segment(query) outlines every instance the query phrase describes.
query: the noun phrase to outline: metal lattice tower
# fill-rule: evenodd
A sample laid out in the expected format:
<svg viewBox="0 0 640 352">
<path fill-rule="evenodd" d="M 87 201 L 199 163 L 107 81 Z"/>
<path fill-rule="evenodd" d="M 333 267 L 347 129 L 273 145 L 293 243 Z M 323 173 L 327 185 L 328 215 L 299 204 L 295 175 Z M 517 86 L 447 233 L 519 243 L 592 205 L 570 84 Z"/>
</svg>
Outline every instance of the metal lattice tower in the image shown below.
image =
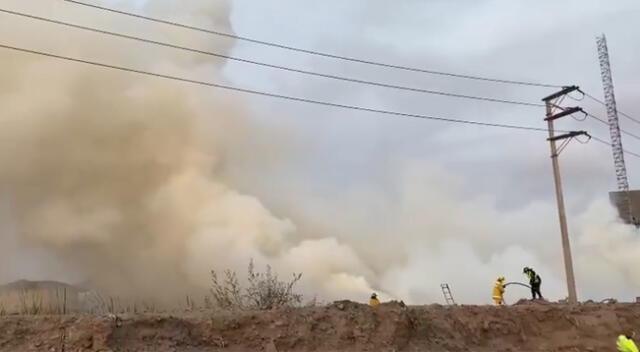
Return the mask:
<svg viewBox="0 0 640 352">
<path fill-rule="evenodd" d="M 622 144 L 613 83 L 609 57 L 607 44 L 605 34 L 597 38 L 598 55 L 600 64 L 607 114 L 608 118 L 611 141 L 615 170 L 617 181 L 618 190 L 625 193 L 621 200 L 623 202 L 621 209 L 625 209 L 628 215 L 627 219 L 631 219 L 631 205 L 629 197 L 629 186 Z"/>
</svg>

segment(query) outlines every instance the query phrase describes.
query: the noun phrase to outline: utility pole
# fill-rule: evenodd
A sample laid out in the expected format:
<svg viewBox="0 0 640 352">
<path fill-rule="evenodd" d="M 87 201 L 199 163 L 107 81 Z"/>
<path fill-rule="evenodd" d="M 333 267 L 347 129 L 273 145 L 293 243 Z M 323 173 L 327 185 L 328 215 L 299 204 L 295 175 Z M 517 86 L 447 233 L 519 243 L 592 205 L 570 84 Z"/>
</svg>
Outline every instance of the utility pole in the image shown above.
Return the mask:
<svg viewBox="0 0 640 352">
<path fill-rule="evenodd" d="M 552 162 L 559 218 L 565 270 L 568 292 L 568 300 L 571 305 L 577 303 L 577 296 L 568 229 L 566 217 L 561 177 L 558 158 L 559 154 L 568 144 L 572 138 L 582 135 L 589 135 L 583 131 L 574 131 L 560 135 L 555 135 L 554 126 L 554 121 L 560 118 L 579 112 L 583 112 L 581 108 L 577 107 L 569 108 L 562 108 L 558 105 L 566 95 L 574 91 L 580 89 L 576 86 L 569 86 L 543 99 L 546 107 L 546 115 L 545 122 L 547 120 L 549 136 L 548 140 L 550 144 Z M 556 144 L 558 140 L 563 140 L 562 145 L 558 148 Z M 554 115 L 556 109 L 562 110 Z"/>
</svg>

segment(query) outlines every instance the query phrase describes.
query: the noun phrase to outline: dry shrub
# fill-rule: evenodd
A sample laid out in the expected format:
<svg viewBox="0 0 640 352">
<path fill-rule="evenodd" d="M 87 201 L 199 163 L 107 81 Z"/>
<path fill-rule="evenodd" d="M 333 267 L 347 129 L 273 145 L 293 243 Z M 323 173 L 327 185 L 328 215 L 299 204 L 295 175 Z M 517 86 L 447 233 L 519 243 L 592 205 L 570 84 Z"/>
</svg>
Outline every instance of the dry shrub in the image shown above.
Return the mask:
<svg viewBox="0 0 640 352">
<path fill-rule="evenodd" d="M 43 301 L 42 292 L 31 290 L 23 289 L 20 293 L 19 297 L 20 305 L 20 313 L 24 315 L 38 315 L 43 313 Z"/>
<path fill-rule="evenodd" d="M 280 281 L 277 273 L 274 273 L 270 265 L 266 265 L 266 272 L 256 272 L 253 260 L 251 260 L 248 267 L 247 285 L 243 288 L 240 284 L 237 275 L 234 271 L 228 270 L 224 271 L 224 278 L 220 279 L 216 271 L 212 270 L 211 273 L 212 282 L 211 293 L 214 302 L 221 308 L 230 308 L 253 309 L 265 310 L 285 306 L 289 307 L 294 306 L 299 306 L 303 300 L 303 296 L 294 292 L 294 287 L 302 277 L 301 273 L 293 273 L 293 278 L 289 281 Z"/>
<path fill-rule="evenodd" d="M 49 299 L 47 300 L 48 304 L 47 314 L 58 315 L 62 315 L 67 314 L 67 288 L 60 289 L 56 288 L 53 295 L 50 293 Z"/>
<path fill-rule="evenodd" d="M 220 280 L 216 272 L 212 269 L 211 274 L 212 281 L 211 294 L 215 303 L 221 308 L 244 307 L 244 301 L 242 292 L 236 273 L 230 270 L 224 270 L 224 279 Z"/>
<path fill-rule="evenodd" d="M 93 314 L 115 314 L 120 312 L 120 308 L 119 299 L 116 297 L 106 296 L 97 291 L 92 290 L 83 293 L 81 298 L 82 306 L 81 310 L 88 313 Z M 134 310 L 138 308 L 135 305 Z M 124 308 L 121 312 L 125 312 Z"/>
<path fill-rule="evenodd" d="M 197 309 L 197 306 L 195 301 L 187 294 L 186 297 L 186 309 L 189 311 L 193 311 Z"/>
</svg>

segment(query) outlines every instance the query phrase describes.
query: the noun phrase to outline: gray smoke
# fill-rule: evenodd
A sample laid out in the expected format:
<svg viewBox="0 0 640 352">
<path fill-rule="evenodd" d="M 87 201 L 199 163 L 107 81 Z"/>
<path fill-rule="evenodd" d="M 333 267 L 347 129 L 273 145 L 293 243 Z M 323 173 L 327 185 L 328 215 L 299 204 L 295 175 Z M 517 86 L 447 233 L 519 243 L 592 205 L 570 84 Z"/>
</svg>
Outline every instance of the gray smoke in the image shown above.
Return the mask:
<svg viewBox="0 0 640 352">
<path fill-rule="evenodd" d="M 229 268 L 242 271 L 250 259 L 273 265 L 279 272 L 304 272 L 303 292 L 325 299 L 365 299 L 372 290 L 413 303 L 441 301 L 440 283 L 449 282 L 461 302 L 488 302 L 492 280 L 503 274 L 510 280 L 522 281 L 521 266 L 534 266 L 544 277 L 544 293 L 551 298 L 562 298 L 564 291 L 555 203 L 540 201 L 516 210 L 503 210 L 491 196 L 469 196 L 465 191 L 466 178 L 420 159 L 403 161 L 393 166 L 389 182 L 394 190 L 393 197 L 381 197 L 379 190 L 362 187 L 321 199 L 313 199 L 302 194 L 276 216 L 261 200 L 236 188 L 236 183 L 261 184 L 260 169 L 237 182 L 219 171 L 241 162 L 286 170 L 302 144 L 283 129 L 268 128 L 247 118 L 249 101 L 230 94 L 153 78 L 73 64 L 0 50 L 0 166 L 3 218 L 1 259 L 0 281 L 24 277 L 87 280 L 99 288 L 122 295 L 170 296 L 208 285 L 208 270 Z M 200 79 L 223 81 L 223 61 L 41 24 L 2 15 L 0 36 L 10 44 Z M 640 277 L 630 270 L 638 244 L 633 229 L 619 223 L 607 202 L 595 202 L 572 226 L 579 283 L 587 296 L 616 295 L 629 298 L 640 285 Z M 233 42 L 70 6 L 51 0 L 34 3 L 15 0 L 5 0 L 6 7 L 229 53 Z M 140 12 L 229 31 L 229 3 L 198 0 L 182 1 L 178 11 L 170 0 L 154 1 Z M 606 281 L 611 290 L 598 289 Z"/>
</svg>

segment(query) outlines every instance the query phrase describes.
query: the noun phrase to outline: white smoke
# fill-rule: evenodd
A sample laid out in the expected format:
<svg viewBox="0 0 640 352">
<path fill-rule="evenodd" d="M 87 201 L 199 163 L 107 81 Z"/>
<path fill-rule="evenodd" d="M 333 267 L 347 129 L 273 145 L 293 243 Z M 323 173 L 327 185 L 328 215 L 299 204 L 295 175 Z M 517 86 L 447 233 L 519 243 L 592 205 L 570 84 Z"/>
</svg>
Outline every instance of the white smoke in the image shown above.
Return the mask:
<svg viewBox="0 0 640 352">
<path fill-rule="evenodd" d="M 465 179 L 422 160 L 407 160 L 392 173 L 393 197 L 382 197 L 373 189 L 352 190 L 320 202 L 300 197 L 294 213 L 276 216 L 257 198 L 233 188 L 233 181 L 222 181 L 217 172 L 221 165 L 239 162 L 228 158 L 230 148 L 249 148 L 254 154 L 248 161 L 262 162 L 264 150 L 286 151 L 293 148 L 280 130 L 272 133 L 280 137 L 248 147 L 256 128 L 245 117 L 244 101 L 218 91 L 6 51 L 0 51 L 0 165 L 0 180 L 6 223 L 2 230 L 0 281 L 28 278 L 84 278 L 99 287 L 121 294 L 150 295 L 177 295 L 208 284 L 208 270 L 229 268 L 242 272 L 252 257 L 260 265 L 270 263 L 282 274 L 303 272 L 303 292 L 325 299 L 365 299 L 373 290 L 410 303 L 441 302 L 440 283 L 450 283 L 459 302 L 488 303 L 492 283 L 497 275 L 506 275 L 508 281 L 523 281 L 521 267 L 532 266 L 544 277 L 543 293 L 552 299 L 564 296 L 562 264 L 555 204 L 535 203 L 510 211 L 501 210 L 490 196 L 479 197 L 463 194 Z M 224 62 L 32 22 L 2 15 L 0 34 L 12 44 L 167 73 L 221 80 Z M 640 278 L 631 268 L 640 244 L 633 229 L 616 221 L 614 211 L 604 202 L 597 202 L 576 220 L 572 233 L 578 282 L 584 297 L 620 296 L 629 299 L 640 286 Z M 104 14 L 47 0 L 37 4 L 6 0 L 5 7 L 117 29 L 227 52 L 233 43 Z M 229 5 L 224 1 L 183 0 L 178 14 L 168 1 L 154 1 L 142 11 L 218 28 L 229 26 Z M 269 160 L 271 167 L 286 167 L 286 154 Z M 508 291 L 508 300 L 529 294 L 516 287 Z M 261 183 L 260 175 L 255 175 L 252 182 Z"/>
<path fill-rule="evenodd" d="M 279 268 L 308 272 L 308 293 L 312 287 L 326 285 L 325 293 L 337 297 L 343 292 L 357 291 L 353 297 L 372 290 L 357 276 L 350 282 L 349 272 L 357 261 L 348 248 L 331 239 L 313 242 L 300 237 L 291 221 L 276 217 L 257 199 L 234 190 L 216 178 L 215 169 L 224 156 L 224 149 L 238 140 L 251 137 L 251 129 L 246 127 L 240 102 L 205 90 L 150 78 L 63 62 L 4 50 L 0 55 L 2 66 L 2 140 L 0 183 L 16 226 L 3 232 L 6 244 L 17 236 L 24 254 L 31 247 L 44 248 L 78 276 L 103 289 L 123 295 L 181 295 L 194 288 L 208 285 L 208 270 L 230 268 L 242 271 L 252 257 L 259 263 L 271 263 Z M 3 21 L 2 34 L 16 42 L 11 44 L 122 65 L 185 75 L 208 72 L 213 79 L 223 79 L 219 73 L 224 63 L 167 50 L 156 52 L 137 43 L 124 42 L 11 17 Z M 105 15 L 67 6 L 59 10 L 51 9 L 52 1 L 42 8 L 12 0 L 6 6 L 51 17 L 71 17 L 74 22 L 84 14 L 83 21 L 101 23 L 109 29 L 125 30 L 132 26 L 121 20 L 105 20 Z M 228 6 L 225 2 L 185 1 L 178 16 L 188 23 L 208 23 L 217 28 L 228 26 Z M 187 38 L 191 45 L 201 48 L 213 47 L 222 53 L 230 48 L 229 40 L 212 46 L 210 38 L 196 40 L 179 31 L 155 28 L 155 34 L 176 41 Z M 144 9 L 161 17 L 176 9 L 167 2 L 157 1 Z M 34 273 L 25 269 L 25 264 L 12 265 L 12 272 L 3 272 L 2 279 L 7 280 Z M 52 43 L 51 39 L 29 34 L 34 27 L 47 30 L 53 38 L 67 37 L 64 43 Z M 317 270 L 319 262 L 334 255 L 334 268 Z M 46 267 L 40 267 L 41 276 L 57 275 Z"/>
</svg>

